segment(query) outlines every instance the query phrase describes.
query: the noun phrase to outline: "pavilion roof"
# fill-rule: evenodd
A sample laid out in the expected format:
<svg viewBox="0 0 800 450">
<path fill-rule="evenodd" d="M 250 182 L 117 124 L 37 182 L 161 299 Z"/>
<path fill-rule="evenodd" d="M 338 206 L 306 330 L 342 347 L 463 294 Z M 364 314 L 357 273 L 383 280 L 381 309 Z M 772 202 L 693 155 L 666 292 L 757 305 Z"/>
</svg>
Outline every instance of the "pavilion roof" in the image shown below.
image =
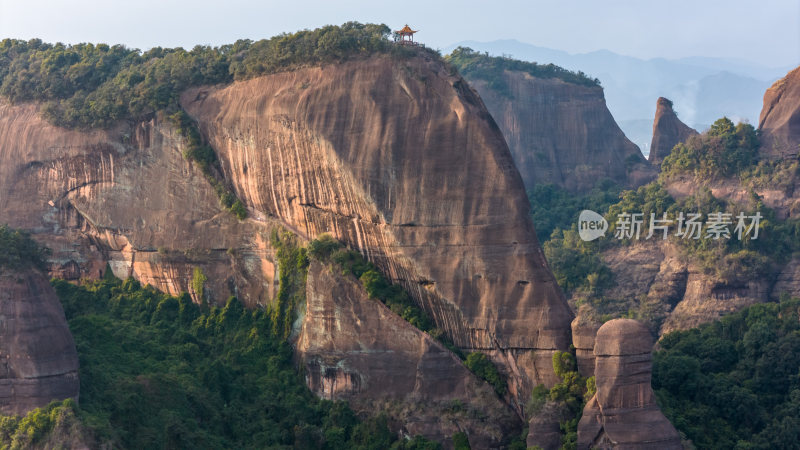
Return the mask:
<svg viewBox="0 0 800 450">
<path fill-rule="evenodd" d="M 412 34 L 418 32 L 418 30 L 412 30 L 407 24 L 400 30 L 396 31 L 397 34 L 402 34 L 400 35 L 407 34 Z"/>
</svg>

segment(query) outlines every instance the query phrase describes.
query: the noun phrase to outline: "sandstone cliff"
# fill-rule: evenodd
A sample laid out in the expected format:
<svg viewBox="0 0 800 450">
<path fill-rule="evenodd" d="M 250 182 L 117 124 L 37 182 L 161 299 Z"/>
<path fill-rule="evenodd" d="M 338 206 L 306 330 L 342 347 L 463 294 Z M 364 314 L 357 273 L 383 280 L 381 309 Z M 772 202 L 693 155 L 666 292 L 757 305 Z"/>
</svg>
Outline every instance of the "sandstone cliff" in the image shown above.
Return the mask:
<svg viewBox="0 0 800 450">
<path fill-rule="evenodd" d="M 36 239 L 53 250 L 51 274 L 68 279 L 100 277 L 108 262 L 117 277 L 134 276 L 142 282 L 174 295 L 186 290 L 196 296 L 191 286 L 194 267 L 200 268 L 209 279 L 205 291 L 208 299 L 223 302 L 232 294 L 250 306 L 265 305 L 274 294 L 275 270 L 268 244 L 256 231 L 264 227 L 240 222 L 221 208 L 214 192 L 197 167 L 183 159 L 181 140 L 170 126 L 157 119 L 133 125 L 122 124 L 109 131 L 77 132 L 51 126 L 39 117 L 39 107 L 33 104 L 11 105 L 0 101 L 0 223 L 32 231 Z"/>
<path fill-rule="evenodd" d="M 672 102 L 664 97 L 660 97 L 657 101 L 657 107 L 653 127 L 653 133 L 648 160 L 655 165 L 660 165 L 664 158 L 669 155 L 673 147 L 677 144 L 683 142 L 690 137 L 698 134 L 697 131 L 686 125 L 680 120 L 672 108 Z"/>
<path fill-rule="evenodd" d="M 378 301 L 368 297 L 359 283 L 336 275 L 335 270 L 313 261 L 309 269 L 306 301 L 300 330 L 295 344 L 309 387 L 321 397 L 333 400 L 347 400 L 356 411 L 386 410 L 392 421 L 403 424 L 402 432 L 410 436 L 423 435 L 452 447 L 451 436 L 460 431 L 466 433 L 473 448 L 495 448 L 507 443 L 508 437 L 520 433 L 522 423 L 509 406 L 498 397 L 491 386 L 475 377 L 457 357 L 428 335 L 409 324 Z"/>
<path fill-rule="evenodd" d="M 522 182 L 502 136 L 477 95 L 457 75 L 451 75 L 440 62 L 424 55 L 401 61 L 385 56 L 271 75 L 231 85 L 195 89 L 183 95 L 183 106 L 194 116 L 218 154 L 226 178 L 249 209 L 252 218 L 240 223 L 223 209 L 198 168 L 182 157 L 183 145 L 174 129 L 157 116 L 142 123 L 124 123 L 105 131 L 69 131 L 49 125 L 39 117 L 39 105 L 0 103 L 0 223 L 31 230 L 38 241 L 53 249 L 52 274 L 72 279 L 101 276 L 107 262 L 118 277 L 131 276 L 173 294 L 187 290 L 199 301 L 223 302 L 234 294 L 250 307 L 264 305 L 274 297 L 276 274 L 273 251 L 265 237 L 270 227 L 281 224 L 307 239 L 326 231 L 363 253 L 394 281 L 402 284 L 462 349 L 486 351 L 508 376 L 512 397 L 522 404 L 535 383 L 555 383 L 550 358 L 555 350 L 568 348 L 571 313 L 546 264 L 533 229 Z M 208 278 L 202 300 L 192 284 L 195 268 Z M 435 380 L 436 369 L 420 365 L 421 380 Z M 368 403 L 375 391 L 363 391 L 362 400 Z M 437 346 L 417 336 L 421 345 Z"/>
<path fill-rule="evenodd" d="M 650 384 L 652 367 L 652 339 L 647 329 L 637 321 L 629 319 L 616 319 L 606 323 L 598 330 L 594 350 L 596 361 L 595 371 L 597 392 L 587 403 L 578 426 L 578 449 L 598 448 L 619 449 L 682 449 L 680 437 L 677 431 L 663 415 L 656 404 L 655 396 Z"/>
<path fill-rule="evenodd" d="M 583 86 L 552 78 L 539 78 L 520 71 L 505 71 L 501 77 L 509 89 L 509 95 L 496 91 L 483 79 L 469 78 L 470 83 L 478 91 L 503 132 L 516 164 L 528 189 L 537 184 L 553 183 L 576 192 L 590 190 L 600 179 L 609 178 L 622 186 L 636 187 L 653 179 L 656 173 L 646 162 L 638 147 L 625 137 L 606 106 L 602 88 L 598 86 Z"/>
<path fill-rule="evenodd" d="M 23 415 L 33 409 L 47 405 L 51 401 L 72 398 L 77 400 L 79 392 L 78 369 L 78 355 L 59 300 L 47 278 L 35 269 L 15 270 L 1 269 L 0 274 L 0 413 L 8 415 Z"/>
<path fill-rule="evenodd" d="M 800 68 L 796 68 L 790 72 L 783 78 L 775 82 L 764 94 L 764 104 L 760 115 L 758 128 L 761 132 L 761 154 L 774 158 L 782 158 L 796 156 L 800 153 Z"/>
<path fill-rule="evenodd" d="M 394 281 L 402 284 L 461 349 L 487 351 L 511 377 L 511 389 L 523 400 L 535 383 L 555 383 L 550 359 L 554 350 L 569 346 L 569 326 L 572 316 L 545 262 L 533 230 L 524 188 L 502 135 L 477 96 L 458 75 L 452 75 L 441 62 L 423 55 L 402 62 L 386 57 L 275 74 L 227 86 L 191 89 L 182 96 L 182 105 L 194 116 L 218 153 L 227 179 L 232 181 L 237 194 L 257 217 L 275 217 L 306 238 L 326 232 L 360 251 Z"/>
</svg>

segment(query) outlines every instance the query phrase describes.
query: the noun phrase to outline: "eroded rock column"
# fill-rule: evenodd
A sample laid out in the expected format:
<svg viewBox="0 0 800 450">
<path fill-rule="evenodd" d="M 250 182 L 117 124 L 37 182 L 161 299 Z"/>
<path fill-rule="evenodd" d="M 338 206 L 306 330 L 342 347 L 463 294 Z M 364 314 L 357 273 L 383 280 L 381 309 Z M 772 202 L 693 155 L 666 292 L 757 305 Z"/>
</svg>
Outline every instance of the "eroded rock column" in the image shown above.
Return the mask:
<svg viewBox="0 0 800 450">
<path fill-rule="evenodd" d="M 79 391 L 78 368 L 78 357 L 73 339 L 68 327 L 60 301 L 45 276 L 34 270 L 23 271 L 0 269 L 0 413 L 5 414 L 23 415 L 35 408 L 45 406 L 53 400 L 77 399 Z"/>
<path fill-rule="evenodd" d="M 680 437 L 677 431 L 661 412 L 656 404 L 651 384 L 653 342 L 650 333 L 644 325 L 632 319 L 616 319 L 606 323 L 598 330 L 594 349 L 597 392 L 587 403 L 578 427 L 578 448 L 629 449 L 682 449 Z"/>
</svg>

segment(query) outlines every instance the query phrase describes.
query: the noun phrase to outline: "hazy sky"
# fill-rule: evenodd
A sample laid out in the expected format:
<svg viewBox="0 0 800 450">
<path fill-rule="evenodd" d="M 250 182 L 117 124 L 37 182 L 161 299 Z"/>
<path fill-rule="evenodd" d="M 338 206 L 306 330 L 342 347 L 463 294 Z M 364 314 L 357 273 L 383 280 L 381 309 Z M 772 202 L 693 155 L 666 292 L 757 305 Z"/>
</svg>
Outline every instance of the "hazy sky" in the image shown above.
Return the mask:
<svg viewBox="0 0 800 450">
<path fill-rule="evenodd" d="M 511 38 L 532 44 L 576 53 L 602 49 L 642 58 L 697 56 L 738 57 L 774 67 L 800 64 L 800 0 L 651 0 L 441 1 L 397 0 L 390 2 L 356 0 L 332 1 L 288 0 L 276 1 L 208 0 L 180 1 L 162 0 L 0 0 L 0 37 L 23 38 L 39 37 L 46 41 L 122 43 L 137 48 L 228 44 L 240 38 L 260 39 L 282 33 L 329 24 L 339 24 L 349 20 L 384 23 L 397 30 L 406 22 L 420 31 L 417 38 L 435 49 L 464 40 L 486 41 Z"/>
</svg>

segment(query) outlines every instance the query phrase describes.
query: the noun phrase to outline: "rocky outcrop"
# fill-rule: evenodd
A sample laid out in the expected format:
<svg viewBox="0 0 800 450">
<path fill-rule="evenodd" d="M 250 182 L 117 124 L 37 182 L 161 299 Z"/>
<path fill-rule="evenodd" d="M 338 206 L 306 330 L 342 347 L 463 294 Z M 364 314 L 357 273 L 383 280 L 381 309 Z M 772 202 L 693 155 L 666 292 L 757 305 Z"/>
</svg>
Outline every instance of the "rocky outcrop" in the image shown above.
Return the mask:
<svg viewBox="0 0 800 450">
<path fill-rule="evenodd" d="M 775 82 L 764 94 L 763 108 L 759 120 L 760 139 L 761 143 L 760 154 L 773 158 L 783 158 L 797 156 L 800 152 L 800 67 L 791 71 L 783 78 Z"/>
<path fill-rule="evenodd" d="M 231 180 L 238 196 L 259 216 L 275 217 L 306 238 L 326 232 L 360 251 L 393 281 L 402 284 L 461 349 L 486 351 L 510 377 L 510 388 L 523 403 L 535 383 L 556 383 L 550 359 L 555 350 L 569 346 L 569 324 L 573 317 L 548 268 L 533 231 L 525 190 L 502 135 L 478 97 L 459 76 L 451 74 L 442 62 L 424 54 L 407 60 L 395 60 L 386 56 L 271 75 L 222 87 L 197 88 L 187 91 L 180 99 L 218 153 L 226 178 Z"/>
<path fill-rule="evenodd" d="M 657 105 L 653 127 L 653 134 L 648 159 L 652 165 L 660 165 L 664 158 L 669 155 L 673 147 L 677 144 L 685 141 L 690 137 L 698 134 L 697 131 L 686 125 L 679 119 L 673 108 L 673 102 L 661 96 L 657 101 Z"/>
<path fill-rule="evenodd" d="M 652 358 L 651 351 L 653 343 L 649 331 L 640 323 L 631 319 L 616 319 L 606 323 L 598 330 L 594 352 L 596 359 L 595 373 L 597 392 L 587 403 L 578 426 L 578 449 L 598 448 L 619 449 L 682 449 L 679 433 L 659 410 L 651 384 Z"/>
<path fill-rule="evenodd" d="M 35 269 L 15 270 L 0 267 L 0 413 L 7 415 L 23 415 L 33 409 L 44 406 L 54 400 L 77 399 L 79 394 L 78 357 L 73 339 L 68 327 L 61 304 L 47 278 Z"/>
<path fill-rule="evenodd" d="M 452 434 L 461 431 L 466 433 L 473 448 L 496 448 L 507 443 L 508 437 L 519 433 L 523 424 L 509 406 L 500 399 L 489 384 L 476 378 L 457 357 L 436 341 L 402 319 L 377 300 L 370 299 L 358 282 L 337 275 L 335 270 L 313 260 L 308 271 L 307 299 L 295 345 L 310 389 L 321 397 L 332 400 L 347 400 L 356 411 L 374 413 L 385 411 L 389 414 L 391 423 L 401 424 L 400 432 L 408 436 L 422 435 L 452 447 Z"/>
<path fill-rule="evenodd" d="M 771 300 L 780 300 L 781 296 L 787 295 L 790 297 L 796 297 L 800 298 L 800 258 L 794 257 L 796 258 L 791 259 L 778 274 L 771 293 Z"/>
<path fill-rule="evenodd" d="M 677 330 L 689 329 L 718 319 L 725 315 L 730 314 L 757 303 L 762 303 L 769 300 L 771 280 L 764 278 L 748 280 L 723 280 L 713 275 L 691 271 L 686 282 L 686 291 L 683 298 L 675 307 L 664 322 L 660 329 L 661 335 Z"/>
<path fill-rule="evenodd" d="M 596 307 L 583 306 L 578 312 L 578 317 L 573 324 L 573 339 L 576 350 L 589 348 L 580 326 L 576 328 L 576 323 L 591 323 L 600 316 L 620 317 L 635 310 L 639 319 L 647 326 L 652 334 L 658 336 L 677 330 L 689 329 L 714 320 L 753 304 L 768 301 L 774 289 L 772 278 L 747 279 L 731 274 L 726 275 L 698 267 L 675 243 L 651 239 L 637 242 L 627 246 L 611 247 L 601 252 L 601 257 L 614 275 L 615 285 L 603 291 L 604 304 Z M 793 282 L 792 271 L 787 268 L 784 278 L 786 287 L 790 290 Z M 577 302 L 579 293 L 572 300 Z"/>
<path fill-rule="evenodd" d="M 470 84 L 479 92 L 487 107 L 503 132 L 516 164 L 528 189 L 537 184 L 553 183 L 575 192 L 588 191 L 601 179 L 608 178 L 623 186 L 636 187 L 653 179 L 657 173 L 647 163 L 637 146 L 625 137 L 606 106 L 602 87 L 571 84 L 555 78 L 539 78 L 522 71 L 505 71 L 502 76 L 508 92 L 499 92 L 482 79 L 470 78 Z"/>
</svg>

